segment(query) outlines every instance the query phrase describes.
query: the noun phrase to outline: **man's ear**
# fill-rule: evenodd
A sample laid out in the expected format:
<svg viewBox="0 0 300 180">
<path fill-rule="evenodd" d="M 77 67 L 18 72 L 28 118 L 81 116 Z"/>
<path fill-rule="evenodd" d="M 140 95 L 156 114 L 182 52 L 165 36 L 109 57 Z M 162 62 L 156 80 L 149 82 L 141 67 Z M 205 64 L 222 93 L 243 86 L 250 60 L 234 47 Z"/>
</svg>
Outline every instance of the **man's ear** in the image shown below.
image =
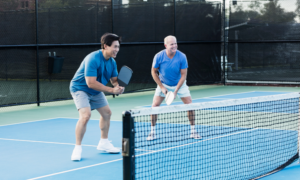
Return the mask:
<svg viewBox="0 0 300 180">
<path fill-rule="evenodd" d="M 105 43 L 103 47 L 104 47 L 104 50 L 107 46 Z"/>
</svg>

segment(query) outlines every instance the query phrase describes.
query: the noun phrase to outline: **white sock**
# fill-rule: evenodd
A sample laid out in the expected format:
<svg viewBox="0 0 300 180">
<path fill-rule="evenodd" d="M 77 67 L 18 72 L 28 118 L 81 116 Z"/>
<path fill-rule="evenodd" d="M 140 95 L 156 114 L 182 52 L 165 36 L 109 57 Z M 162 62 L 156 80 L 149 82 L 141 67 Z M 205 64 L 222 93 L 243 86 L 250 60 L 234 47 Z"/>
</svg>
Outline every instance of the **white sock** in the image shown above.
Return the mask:
<svg viewBox="0 0 300 180">
<path fill-rule="evenodd" d="M 151 133 L 155 133 L 155 126 L 151 126 Z"/>
<path fill-rule="evenodd" d="M 80 145 L 75 145 L 75 149 L 82 149 L 82 146 Z"/>
<path fill-rule="evenodd" d="M 103 143 L 109 142 L 108 139 L 100 139 L 100 142 Z"/>
<path fill-rule="evenodd" d="M 191 133 L 194 133 L 195 131 L 195 125 L 191 125 Z"/>
</svg>

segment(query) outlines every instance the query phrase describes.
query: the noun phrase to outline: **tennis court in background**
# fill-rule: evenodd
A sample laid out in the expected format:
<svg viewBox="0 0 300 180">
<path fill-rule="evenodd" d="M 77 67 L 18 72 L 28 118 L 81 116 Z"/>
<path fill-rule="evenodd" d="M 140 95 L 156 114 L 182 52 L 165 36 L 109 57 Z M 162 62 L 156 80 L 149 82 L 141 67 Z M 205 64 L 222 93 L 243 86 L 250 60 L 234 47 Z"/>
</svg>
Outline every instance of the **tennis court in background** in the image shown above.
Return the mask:
<svg viewBox="0 0 300 180">
<path fill-rule="evenodd" d="M 79 162 L 74 162 L 70 160 L 72 150 L 73 150 L 75 139 L 74 131 L 77 120 L 77 114 L 74 105 L 65 104 L 58 107 L 50 107 L 43 109 L 33 108 L 24 110 L 4 112 L 0 114 L 1 118 L 16 118 L 18 113 L 21 119 L 23 114 L 30 115 L 31 113 L 40 114 L 40 119 L 33 115 L 32 122 L 21 122 L 7 123 L 0 126 L 0 173 L 1 179 L 11 180 L 17 179 L 93 179 L 114 180 L 123 179 L 123 162 L 121 154 L 101 154 L 96 149 L 100 135 L 98 120 L 91 120 L 88 124 L 86 134 L 83 140 L 83 147 L 82 160 Z M 218 125 L 202 125 L 197 128 L 202 129 L 203 133 L 199 132 L 204 138 L 200 140 L 185 138 L 185 134 L 176 134 L 168 133 L 167 138 L 175 137 L 177 139 L 183 138 L 179 141 L 189 145 L 191 149 L 201 142 L 205 144 L 204 149 L 191 157 L 184 159 L 176 159 L 176 156 L 170 157 L 166 157 L 169 162 L 167 166 L 170 170 L 170 175 L 164 179 L 184 179 L 185 175 L 180 176 L 177 172 L 172 173 L 172 166 L 176 166 L 176 164 L 193 163 L 189 160 L 202 160 L 204 165 L 208 162 L 212 162 L 212 169 L 225 173 L 240 174 L 239 170 L 227 167 L 218 168 L 219 157 L 221 156 L 228 160 L 228 164 L 239 162 L 235 165 L 241 168 L 247 168 L 249 173 L 251 173 L 251 167 L 243 167 L 247 161 L 252 161 L 266 169 L 270 169 L 275 168 L 270 164 L 264 164 L 257 155 L 256 159 L 247 157 L 247 154 L 240 154 L 236 159 L 232 160 L 230 156 L 233 150 L 224 148 L 222 152 L 218 152 L 220 156 L 215 156 L 214 147 L 221 147 L 225 143 L 224 138 L 230 141 L 234 144 L 244 140 L 239 136 L 251 135 L 251 137 L 263 137 L 263 134 L 275 134 L 278 136 L 285 134 L 284 138 L 297 137 L 297 129 L 289 130 L 267 129 L 252 130 L 247 127 L 231 127 L 226 130 L 216 135 L 211 134 L 214 131 L 220 131 Z M 298 91 L 294 88 L 282 88 L 236 87 L 234 91 L 232 87 L 228 87 L 221 86 L 217 87 L 204 89 L 191 87 L 191 92 L 194 103 L 201 102 L 221 101 L 231 99 L 237 99 L 270 95 L 286 94 L 293 91 Z M 152 101 L 153 92 L 142 92 L 144 93 L 127 94 L 114 98 L 108 98 L 113 114 L 109 135 L 109 138 L 116 147 L 121 148 L 122 131 L 121 112 L 129 109 L 149 107 Z M 295 162 L 284 170 L 262 179 L 268 180 L 283 179 L 293 180 L 300 177 L 300 165 Z M 181 144 L 163 144 L 158 148 L 152 150 L 150 145 L 148 149 L 137 149 L 138 155 L 140 155 L 154 151 L 164 151 L 164 149 L 176 147 Z M 160 127 L 180 126 L 184 128 L 190 128 L 185 124 L 169 124 L 161 123 Z M 186 153 L 188 156 L 188 148 L 179 148 L 175 153 Z M 55 113 L 56 108 L 62 109 L 62 106 L 67 106 L 64 113 Z M 203 157 L 203 152 L 212 151 L 212 156 Z M 148 145 L 154 142 L 144 140 L 139 144 Z M 190 170 L 191 179 L 196 176 L 197 172 Z M 165 166 L 166 159 L 161 158 L 161 166 Z M 146 122 L 142 124 L 148 127 L 150 133 L 150 122 Z M 240 133 L 231 136 L 231 131 L 239 131 Z M 270 142 L 276 142 L 276 138 L 270 137 Z M 181 104 L 177 98 L 173 105 Z M 42 114 L 46 110 L 53 112 L 49 114 Z M 98 119 L 97 115 L 93 114 L 92 119 Z M 207 173 L 206 179 L 213 179 Z M 147 171 L 151 172 L 151 166 L 149 166 Z M 215 179 L 223 179 L 216 175 Z M 69 112 L 72 116 L 65 117 Z M 291 151 L 289 156 L 296 152 Z M 160 142 L 161 138 L 154 141 Z M 175 176 L 171 174 L 178 174 Z"/>
</svg>

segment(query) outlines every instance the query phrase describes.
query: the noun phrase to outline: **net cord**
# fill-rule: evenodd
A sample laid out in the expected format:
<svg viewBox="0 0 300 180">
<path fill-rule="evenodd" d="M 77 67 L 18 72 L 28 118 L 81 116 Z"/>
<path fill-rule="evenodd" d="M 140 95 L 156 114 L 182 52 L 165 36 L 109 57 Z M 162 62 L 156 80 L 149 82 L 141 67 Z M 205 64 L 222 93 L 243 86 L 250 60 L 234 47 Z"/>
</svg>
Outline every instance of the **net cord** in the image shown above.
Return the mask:
<svg viewBox="0 0 300 180">
<path fill-rule="evenodd" d="M 298 98 L 300 97 L 299 93 L 289 93 L 287 94 L 283 94 L 266 96 L 256 97 L 238 99 L 234 99 L 219 101 L 197 103 L 178 105 L 169 106 L 157 107 L 146 108 L 136 109 L 130 110 L 132 117 L 140 116 L 144 115 L 157 114 L 168 113 L 172 112 L 185 111 L 196 110 L 212 108 L 223 107 L 239 105 L 263 102 L 280 100 L 294 98 Z"/>
</svg>

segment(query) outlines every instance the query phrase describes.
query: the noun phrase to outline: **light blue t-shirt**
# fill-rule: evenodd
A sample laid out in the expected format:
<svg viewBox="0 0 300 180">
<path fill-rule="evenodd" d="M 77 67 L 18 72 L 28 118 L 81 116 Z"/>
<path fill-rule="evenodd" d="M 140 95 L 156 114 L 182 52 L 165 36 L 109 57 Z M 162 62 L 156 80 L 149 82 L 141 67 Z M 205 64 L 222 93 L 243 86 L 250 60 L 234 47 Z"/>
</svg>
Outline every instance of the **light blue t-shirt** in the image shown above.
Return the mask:
<svg viewBox="0 0 300 180">
<path fill-rule="evenodd" d="M 162 83 L 163 83 L 169 86 L 176 86 L 178 83 L 181 77 L 181 72 L 180 74 L 181 69 L 185 69 L 189 67 L 188 66 L 187 59 L 185 54 L 178 50 L 176 52 L 175 56 L 171 59 L 167 56 L 166 51 L 167 50 L 163 50 L 158 53 L 155 56 L 153 60 L 153 67 L 155 68 L 159 68 L 159 77 Z"/>
<path fill-rule="evenodd" d="M 99 50 L 91 53 L 85 57 L 70 83 L 70 91 L 73 92 L 80 91 L 84 91 L 92 95 L 96 95 L 100 93 L 101 92 L 92 89 L 88 87 L 86 82 L 85 77 L 97 77 L 97 81 L 105 85 L 107 84 L 111 77 L 117 77 L 118 75 L 116 61 L 112 58 L 106 60 L 103 55 L 101 50 Z"/>
</svg>

